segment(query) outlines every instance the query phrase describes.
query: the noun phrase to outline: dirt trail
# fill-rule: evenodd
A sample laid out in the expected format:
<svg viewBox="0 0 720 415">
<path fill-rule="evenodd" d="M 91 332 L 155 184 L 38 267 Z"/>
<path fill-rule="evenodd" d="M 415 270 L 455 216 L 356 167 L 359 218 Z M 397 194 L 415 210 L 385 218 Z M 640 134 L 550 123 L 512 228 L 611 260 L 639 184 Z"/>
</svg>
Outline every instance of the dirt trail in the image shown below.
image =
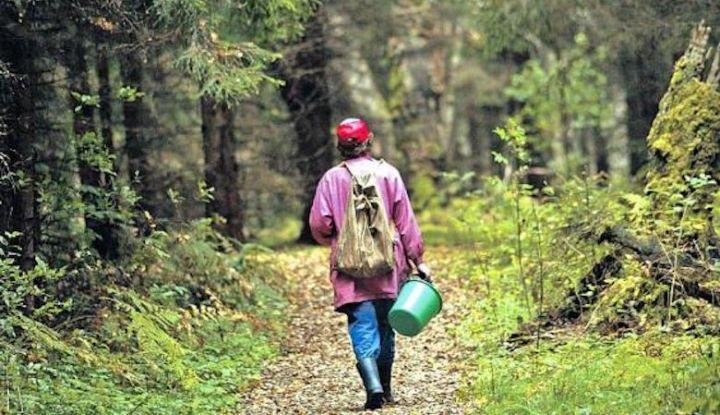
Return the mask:
<svg viewBox="0 0 720 415">
<path fill-rule="evenodd" d="M 327 278 L 327 250 L 320 248 L 308 248 L 280 254 L 296 256 L 290 267 L 295 277 L 308 282 L 292 292 L 293 305 L 288 337 L 283 343 L 281 356 L 267 366 L 260 381 L 244 392 L 239 409 L 241 414 L 354 414 L 362 411 L 364 392 L 356 370 L 347 332 L 345 316 L 334 312 L 331 307 L 332 291 Z M 443 272 L 438 261 L 443 261 L 442 252 L 429 257 L 429 262 L 435 271 L 445 300 L 444 310 L 424 332 L 414 338 L 398 336 L 393 388 L 399 403 L 374 412 L 380 414 L 464 414 L 469 412 L 457 398 L 456 393 L 460 385 L 460 366 L 463 354 L 460 346 L 450 333 L 452 325 L 459 320 L 459 311 L 454 300 L 459 294 L 459 290 L 452 291 L 449 283 L 443 284 Z"/>
</svg>

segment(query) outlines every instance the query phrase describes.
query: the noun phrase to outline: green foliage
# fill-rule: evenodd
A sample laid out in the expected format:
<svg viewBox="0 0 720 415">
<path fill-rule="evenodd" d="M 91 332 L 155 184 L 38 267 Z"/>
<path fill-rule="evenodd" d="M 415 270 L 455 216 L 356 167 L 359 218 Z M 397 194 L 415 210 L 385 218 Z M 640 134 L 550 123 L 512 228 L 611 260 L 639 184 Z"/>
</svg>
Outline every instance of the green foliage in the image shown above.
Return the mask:
<svg viewBox="0 0 720 415">
<path fill-rule="evenodd" d="M 507 143 L 511 152 L 519 165 L 526 165 L 530 158 L 527 150 L 528 140 L 525 129 L 521 126 L 515 118 L 512 117 L 508 119 L 506 127 L 497 127 L 493 132 L 498 135 L 503 142 Z M 508 164 L 508 160 L 501 154 L 494 152 L 493 155 L 495 162 L 499 164 Z"/>
<path fill-rule="evenodd" d="M 202 96 L 208 96 L 219 102 L 237 103 L 242 97 L 259 92 L 260 85 L 266 81 L 278 86 L 278 82 L 264 72 L 265 67 L 271 62 L 277 59 L 279 55 L 264 50 L 252 44 L 244 44 L 240 45 L 224 43 L 216 43 L 212 49 L 194 44 L 188 47 L 176 62 L 176 67 L 196 80 L 200 86 L 198 94 Z"/>
<path fill-rule="evenodd" d="M 69 150 L 65 150 L 70 159 L 66 161 L 68 168 L 96 175 L 97 181 L 79 184 L 73 175 L 55 171 L 50 164 L 36 163 L 38 202 L 46 224 L 43 228 L 42 237 L 44 242 L 41 247 L 46 257 L 52 259 L 52 266 L 66 266 L 80 267 L 98 253 L 93 251 L 92 244 L 101 237 L 88 225 L 88 221 L 95 221 L 107 227 L 113 227 L 117 239 L 123 244 L 130 236 L 134 220 L 137 214 L 136 207 L 139 198 L 129 185 L 116 180 L 116 157 L 98 133 L 91 131 L 78 136 L 70 135 L 68 142 Z M 120 252 L 128 247 L 121 246 Z"/>
<path fill-rule="evenodd" d="M 33 337 L 40 347 L 36 350 L 49 354 L 43 357 L 31 352 L 0 347 L 0 360 L 5 364 L 0 373 L 0 382 L 11 387 L 3 390 L 3 401 L 9 403 L 10 414 L 22 410 L 27 413 L 80 414 L 125 414 L 131 412 L 141 414 L 175 414 L 230 413 L 237 403 L 239 390 L 258 375 L 261 364 L 276 352 L 266 337 L 253 332 L 247 324 L 233 322 L 227 318 L 216 321 L 193 322 L 193 332 L 187 333 L 160 327 L 151 316 L 137 312 L 132 318 L 129 340 L 135 340 L 139 344 L 126 352 L 110 351 L 102 341 L 85 332 L 82 344 L 73 345 L 48 328 L 42 330 L 52 333 L 54 341 L 66 351 L 60 355 L 53 353 L 47 338 Z"/>
<path fill-rule="evenodd" d="M 648 335 L 641 337 L 631 336 L 617 341 L 587 337 L 561 344 L 547 344 L 538 348 L 528 348 L 510 352 L 504 350 L 486 351 L 478 355 L 477 377 L 468 393 L 472 394 L 484 414 L 615 414 L 620 413 L 639 414 L 710 413 L 720 405 L 717 384 L 718 374 L 718 344 L 715 340 L 661 335 Z"/>
<path fill-rule="evenodd" d="M 531 48 L 528 35 L 543 40 L 551 40 L 553 45 L 566 46 L 567 36 L 577 30 L 578 18 L 585 14 L 578 12 L 576 16 L 568 12 L 579 7 L 582 3 L 575 0 L 526 2 L 522 1 L 492 0 L 478 3 L 476 7 L 468 8 L 462 16 L 471 27 L 477 27 L 480 31 L 483 53 L 491 56 L 508 50 L 517 51 L 526 51 Z"/>
<path fill-rule="evenodd" d="M 443 209 L 432 209 L 422 212 L 419 218 L 424 233 L 429 242 L 472 247 L 477 253 L 470 260 L 469 268 L 460 272 L 481 289 L 520 296 L 529 295 L 533 312 L 539 304 L 541 279 L 544 279 L 544 301 L 549 305 L 558 305 L 567 291 L 572 289 L 576 283 L 609 248 L 596 245 L 589 235 L 622 217 L 625 208 L 617 201 L 623 189 L 615 184 L 597 188 L 592 180 L 574 179 L 558 190 L 548 187 L 541 190 L 533 190 L 523 185 L 508 184 L 496 179 L 486 179 L 482 188 L 462 198 L 455 198 Z M 485 280 L 500 281 L 501 287 L 485 286 Z M 531 314 L 527 310 L 516 316 L 526 322 Z M 524 272 L 520 281 L 521 264 Z M 518 255 L 518 237 L 521 249 Z"/>
<path fill-rule="evenodd" d="M 146 284 L 168 284 L 189 287 L 202 287 L 214 295 L 222 295 L 222 300 L 232 305 L 239 305 L 253 293 L 248 272 L 243 257 L 257 246 L 249 245 L 239 246 L 236 242 L 220 234 L 213 226 L 212 219 L 204 218 L 182 225 L 174 232 L 156 231 L 142 242 L 143 247 L 137 250 L 133 259 L 131 272 L 137 275 Z M 267 274 L 274 272 L 268 268 Z"/>
<path fill-rule="evenodd" d="M 33 269 L 28 271 L 23 271 L 12 261 L 12 252 L 9 252 L 11 257 L 0 258 L 0 304 L 0 338 L 16 339 L 18 332 L 17 317 L 28 311 L 27 305 L 30 298 L 38 302 L 43 306 L 29 310 L 29 315 L 33 318 L 42 321 L 47 321 L 69 308 L 72 303 L 71 299 L 63 301 L 56 299 L 54 290 L 41 288 L 40 283 L 49 284 L 55 283 L 65 276 L 64 269 L 54 269 L 50 267 L 42 259 L 38 259 Z M 0 248 L 7 252 L 11 247 L 3 246 L 3 241 L 7 241 L 17 235 L 8 235 L 9 238 L 0 236 Z"/>
<path fill-rule="evenodd" d="M 258 230 L 255 239 L 262 245 L 272 247 L 287 245 L 291 244 L 296 241 L 297 237 L 300 234 L 303 223 L 297 217 L 288 215 L 283 215 L 273 219 L 270 226 L 266 226 Z"/>
<path fill-rule="evenodd" d="M 279 81 L 267 74 L 265 70 L 269 64 L 278 59 L 281 55 L 272 51 L 268 43 L 288 40 L 300 33 L 302 29 L 302 21 L 309 15 L 316 4 L 315 0 L 268 0 L 248 3 L 241 6 L 227 0 L 163 0 L 155 3 L 153 11 L 158 17 L 160 28 L 174 32 L 183 47 L 174 65 L 199 85 L 198 95 L 223 103 L 236 104 L 245 96 L 257 93 L 263 84 L 279 85 Z"/>
<path fill-rule="evenodd" d="M 717 314 L 716 308 L 689 298 L 676 302 L 668 324 L 666 308 L 657 306 L 658 300 L 667 294 L 668 287 L 648 277 L 645 269 L 630 255 L 621 258 L 623 267 L 578 325 L 536 332 L 532 321 L 563 305 L 579 280 L 613 247 L 596 244 L 597 230 L 626 219 L 630 212 L 640 218 L 647 218 L 648 198 L 611 182 L 599 187 L 591 179 L 572 179 L 559 188 L 532 190 L 522 187 L 518 197 L 516 185 L 494 180 L 487 180 L 481 190 L 453 200 L 445 207 L 423 212 L 420 218 L 424 232 L 432 242 L 454 245 L 452 258 L 444 271 L 454 276 L 472 293 L 467 313 L 455 332 L 466 346 L 477 351 L 469 372 L 469 384 L 460 394 L 476 405 L 478 413 L 496 414 L 517 413 L 524 414 L 711 413 L 720 405 L 717 339 L 701 335 L 678 335 L 676 331 L 688 330 L 697 320 L 714 321 L 708 315 Z M 642 334 L 629 333 L 622 337 L 600 337 L 595 327 L 623 327 L 632 320 L 646 332 Z M 579 296 L 596 295 L 591 285 L 588 292 L 575 292 Z M 517 249 L 518 237 L 522 250 Z"/>
<path fill-rule="evenodd" d="M 136 88 L 131 86 L 123 86 L 119 87 L 116 95 L 118 99 L 124 102 L 134 102 L 143 97 L 145 93 L 140 91 Z"/>
<path fill-rule="evenodd" d="M 84 106 L 99 107 L 99 103 L 100 99 L 98 95 L 89 95 L 80 93 L 75 91 L 71 91 L 70 94 L 74 98 L 78 105 L 74 108 L 74 112 L 77 113 L 81 111 Z"/>
<path fill-rule="evenodd" d="M 579 327 L 561 327 L 550 332 L 532 330 L 531 322 L 545 311 L 563 306 L 566 295 L 610 247 L 595 244 L 593 233 L 609 224 L 622 221 L 631 209 L 640 217 L 646 217 L 647 198 L 641 194 L 631 193 L 611 182 L 608 186 L 597 187 L 592 180 L 573 179 L 560 188 L 537 191 L 522 190 L 519 200 L 514 185 L 495 180 L 486 181 L 482 190 L 451 201 L 448 206 L 423 212 L 420 218 L 424 232 L 432 242 L 455 245 L 444 271 L 471 292 L 468 310 L 456 331 L 465 346 L 476 351 L 468 375 L 469 384 L 460 394 L 475 404 L 478 413 L 497 414 L 516 413 L 520 414 L 713 413 L 720 404 L 717 339 L 700 335 L 677 335 L 675 330 L 688 330 L 688 313 L 714 313 L 714 306 L 700 307 L 690 299 L 684 300 L 686 311 L 672 315 L 673 323 L 658 329 L 667 311 L 664 307 L 640 308 L 640 304 L 655 304 L 668 288 L 647 277 L 646 271 L 630 256 L 622 258 L 623 269 L 588 312 Z M 621 338 L 605 337 L 587 329 L 604 325 L 624 324 L 633 320 L 648 331 L 644 334 L 628 334 Z M 516 243 L 518 238 L 516 212 L 519 201 L 520 237 L 525 283 L 518 279 L 520 265 Z M 528 344 L 517 346 L 518 333 L 528 335 Z M 592 286 L 589 293 L 577 292 L 580 296 L 593 295 Z"/>
<path fill-rule="evenodd" d="M 565 50 L 558 56 L 551 54 L 544 59 L 532 59 L 526 62 L 520 72 L 513 75 L 511 83 L 504 91 L 508 96 L 524 103 L 518 117 L 526 121 L 539 135 L 531 138 L 535 148 L 542 151 L 551 150 L 549 143 L 559 146 L 563 145 L 563 137 L 577 136 L 587 129 L 596 134 L 607 134 L 607 130 L 613 126 L 614 116 L 607 78 L 602 66 L 607 54 L 603 48 L 592 49 L 586 36 L 581 33 L 575 36 L 575 42 L 572 47 Z"/>
<path fill-rule="evenodd" d="M 111 150 L 106 147 L 101 137 L 96 132 L 88 132 L 80 136 L 75 136 L 71 141 L 77 152 L 77 157 L 79 162 L 83 163 L 93 169 L 108 175 L 114 175 L 114 168 L 115 156 L 111 154 Z"/>
<path fill-rule="evenodd" d="M 53 269 L 41 261 L 31 272 L 22 272 L 9 260 L 1 260 L 3 302 L 0 306 L 0 357 L 5 367 L 0 373 L 0 383 L 13 386 L 2 391 L 9 412 L 68 414 L 123 414 L 131 412 L 142 414 L 171 414 L 228 413 L 236 407 L 240 389 L 257 376 L 264 362 L 277 352 L 271 338 L 281 334 L 283 296 L 273 287 L 280 284 L 280 276 L 264 247 L 249 245 L 239 246 L 219 235 L 208 221 L 201 221 L 172 232 L 157 232 L 146 240 L 125 266 L 144 281 L 130 289 L 109 284 L 96 289 L 93 314 L 85 317 L 89 323 L 71 328 L 52 327 L 42 323 L 67 310 L 71 302 L 57 302 L 51 290 L 37 288 L 39 280 L 48 285 L 65 277 L 66 271 Z M 28 314 L 24 308 L 27 295 L 35 295 L 42 306 Z M 255 319 L 263 319 L 262 332 L 254 331 Z M 8 246 L 14 235 L 2 238 Z"/>
</svg>

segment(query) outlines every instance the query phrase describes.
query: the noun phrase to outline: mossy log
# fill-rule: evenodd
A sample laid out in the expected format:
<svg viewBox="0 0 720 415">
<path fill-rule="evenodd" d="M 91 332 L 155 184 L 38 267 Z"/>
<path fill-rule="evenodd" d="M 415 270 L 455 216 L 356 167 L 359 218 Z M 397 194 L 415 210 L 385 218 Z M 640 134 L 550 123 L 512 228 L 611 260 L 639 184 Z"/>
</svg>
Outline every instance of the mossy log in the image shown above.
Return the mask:
<svg viewBox="0 0 720 415">
<path fill-rule="evenodd" d="M 714 284 L 708 284 L 713 279 L 707 277 L 713 275 L 714 271 L 712 262 L 697 258 L 688 252 L 678 251 L 670 253 L 663 249 L 661 242 L 653 239 L 642 241 L 621 227 L 614 227 L 606 230 L 601 236 L 599 242 L 609 242 L 633 252 L 638 260 L 649 265 L 649 275 L 660 283 L 672 285 L 681 294 L 704 300 L 714 305 L 720 304 L 720 289 Z"/>
</svg>

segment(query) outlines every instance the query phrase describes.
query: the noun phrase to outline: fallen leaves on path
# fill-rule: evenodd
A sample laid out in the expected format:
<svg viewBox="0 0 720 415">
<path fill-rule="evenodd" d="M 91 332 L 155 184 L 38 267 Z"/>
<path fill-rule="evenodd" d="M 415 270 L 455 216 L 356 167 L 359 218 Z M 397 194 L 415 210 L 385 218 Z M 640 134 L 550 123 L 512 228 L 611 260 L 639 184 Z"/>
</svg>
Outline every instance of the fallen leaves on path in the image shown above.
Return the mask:
<svg viewBox="0 0 720 415">
<path fill-rule="evenodd" d="M 346 317 L 332 310 L 332 289 L 328 279 L 328 250 L 321 248 L 302 248 L 279 253 L 277 260 L 286 263 L 295 285 L 291 293 L 292 306 L 288 311 L 291 315 L 287 336 L 281 347 L 281 356 L 267 366 L 260 380 L 244 392 L 238 410 L 242 414 L 354 414 L 362 411 L 365 396 L 360 378 L 355 368 L 355 362 L 346 328 Z M 443 310 L 423 333 L 414 338 L 398 337 L 393 385 L 399 403 L 374 412 L 380 414 L 464 414 L 468 410 L 455 396 L 460 385 L 461 365 L 465 357 L 460 345 L 451 333 L 452 325 L 458 323 L 460 308 L 456 301 L 461 291 L 449 283 L 443 284 L 442 262 L 448 257 L 446 252 L 429 256 L 430 265 L 434 267 L 444 299 Z"/>
</svg>

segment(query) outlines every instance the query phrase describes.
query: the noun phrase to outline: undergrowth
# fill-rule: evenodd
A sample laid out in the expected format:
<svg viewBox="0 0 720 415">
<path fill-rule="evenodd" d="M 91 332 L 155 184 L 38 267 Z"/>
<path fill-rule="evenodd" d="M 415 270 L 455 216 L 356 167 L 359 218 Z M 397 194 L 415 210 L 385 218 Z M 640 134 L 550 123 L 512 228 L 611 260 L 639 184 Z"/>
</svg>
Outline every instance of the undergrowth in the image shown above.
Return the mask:
<svg viewBox="0 0 720 415">
<path fill-rule="evenodd" d="M 720 411 L 720 386 L 719 382 L 720 344 L 717 340 L 704 339 L 688 336 L 675 337 L 662 333 L 640 335 L 629 335 L 620 339 L 611 339 L 583 335 L 564 341 L 544 341 L 537 347 L 527 347 L 512 351 L 503 348 L 485 349 L 478 353 L 471 387 L 463 393 L 474 401 L 478 413 L 493 414 L 708 414 Z"/>
<path fill-rule="evenodd" d="M 471 292 L 467 313 L 456 332 L 464 344 L 475 352 L 469 360 L 468 385 L 460 392 L 464 399 L 471 401 L 478 414 L 707 414 L 720 412 L 720 340 L 711 334 L 716 316 L 697 314 L 691 298 L 662 303 L 667 288 L 649 278 L 646 268 L 629 254 L 618 256 L 622 267 L 605 289 L 591 285 L 580 287 L 577 283 L 606 255 L 618 253 L 608 244 L 598 243 L 599 231 L 616 222 L 638 227 L 647 217 L 646 212 L 652 208 L 637 190 L 602 178 L 577 177 L 539 190 L 515 181 L 486 180 L 480 190 L 467 190 L 420 214 L 421 226 L 430 244 L 453 245 L 455 254 L 444 272 Z M 556 320 L 556 310 L 564 308 L 569 297 L 595 298 L 575 321 Z"/>
<path fill-rule="evenodd" d="M 2 263 L 4 269 L 14 271 L 3 280 L 5 312 L 0 319 L 3 334 L 0 338 L 0 392 L 2 396 L 1 414 L 212 414 L 235 413 L 239 391 L 258 376 L 263 363 L 277 353 L 275 340 L 282 335 L 284 295 L 280 289 L 283 275 L 271 253 L 258 246 L 237 244 L 214 231 L 209 220 L 200 220 L 166 232 L 157 231 L 140 243 L 133 256 L 122 266 L 123 274 L 109 282 L 106 268 L 98 266 L 91 278 L 103 278 L 103 290 L 94 290 L 92 298 L 80 296 L 62 301 L 48 299 L 42 309 L 29 313 L 23 309 L 23 299 L 30 292 L 45 293 L 33 284 L 37 276 L 63 281 L 65 270 L 49 268 L 41 262 L 32 273 L 22 272 L 8 260 Z"/>
</svg>

